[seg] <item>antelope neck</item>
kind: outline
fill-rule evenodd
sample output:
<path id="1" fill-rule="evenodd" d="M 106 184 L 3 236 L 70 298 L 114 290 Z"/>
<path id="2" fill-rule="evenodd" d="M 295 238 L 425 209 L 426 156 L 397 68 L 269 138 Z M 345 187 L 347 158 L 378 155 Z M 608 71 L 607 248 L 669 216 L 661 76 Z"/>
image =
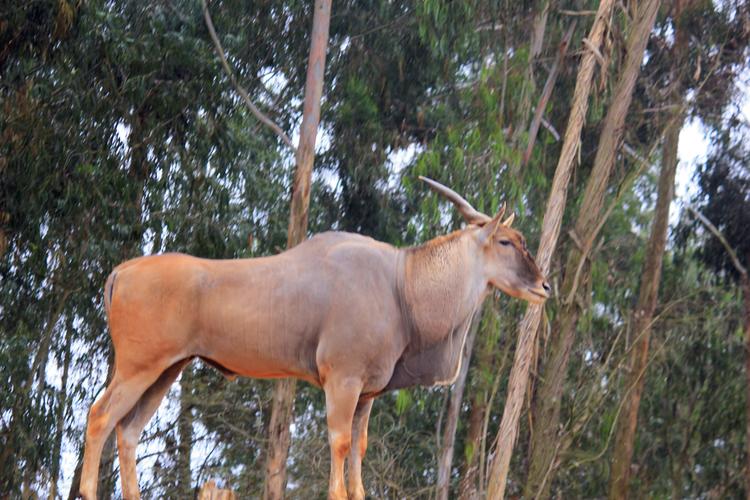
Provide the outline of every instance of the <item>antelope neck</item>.
<path id="1" fill-rule="evenodd" d="M 471 317 L 487 291 L 487 281 L 482 269 L 481 257 L 482 253 L 469 228 L 429 241 L 421 246 L 404 250 L 402 276 L 399 293 L 403 311 L 412 330 L 411 335 L 423 346 L 439 342 L 451 334 Z"/>

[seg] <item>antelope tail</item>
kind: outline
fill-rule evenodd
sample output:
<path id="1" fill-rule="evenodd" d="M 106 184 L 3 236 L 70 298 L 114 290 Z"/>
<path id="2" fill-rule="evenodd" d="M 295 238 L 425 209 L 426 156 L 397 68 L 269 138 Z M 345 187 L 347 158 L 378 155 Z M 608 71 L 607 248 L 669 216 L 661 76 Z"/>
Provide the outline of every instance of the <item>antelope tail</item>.
<path id="1" fill-rule="evenodd" d="M 115 280 L 118 271 L 113 271 L 109 276 L 106 281 L 104 289 L 104 302 L 105 310 L 108 317 L 110 311 L 112 296 L 113 296 Z"/>

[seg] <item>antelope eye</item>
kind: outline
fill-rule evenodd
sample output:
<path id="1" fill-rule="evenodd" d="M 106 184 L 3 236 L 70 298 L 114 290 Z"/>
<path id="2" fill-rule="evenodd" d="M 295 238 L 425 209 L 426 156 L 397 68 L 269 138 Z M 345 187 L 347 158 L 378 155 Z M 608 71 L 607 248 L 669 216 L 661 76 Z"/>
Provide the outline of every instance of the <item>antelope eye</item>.
<path id="1" fill-rule="evenodd" d="M 510 240 L 504 239 L 500 240 L 498 240 L 498 243 L 504 246 L 510 246 L 511 244 Z"/>

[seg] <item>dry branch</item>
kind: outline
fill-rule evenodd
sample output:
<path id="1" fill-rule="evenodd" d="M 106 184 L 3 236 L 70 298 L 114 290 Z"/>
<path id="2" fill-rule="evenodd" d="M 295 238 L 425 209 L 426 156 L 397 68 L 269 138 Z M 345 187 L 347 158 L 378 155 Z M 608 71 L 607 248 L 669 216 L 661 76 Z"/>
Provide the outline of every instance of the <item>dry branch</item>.
<path id="1" fill-rule="evenodd" d="M 260 121 L 274 131 L 293 152 L 297 150 L 291 140 L 281 128 L 254 105 L 246 89 L 238 81 L 228 62 L 223 48 L 216 33 L 207 5 L 206 0 L 201 0 L 204 19 L 214 46 L 223 68 L 237 92 L 253 115 Z"/>
<path id="2" fill-rule="evenodd" d="M 742 275 L 747 275 L 748 273 L 747 269 L 742 265 L 734 250 L 724 236 L 712 222 L 692 206 L 686 207 L 721 243 L 729 256 L 735 269 Z"/>

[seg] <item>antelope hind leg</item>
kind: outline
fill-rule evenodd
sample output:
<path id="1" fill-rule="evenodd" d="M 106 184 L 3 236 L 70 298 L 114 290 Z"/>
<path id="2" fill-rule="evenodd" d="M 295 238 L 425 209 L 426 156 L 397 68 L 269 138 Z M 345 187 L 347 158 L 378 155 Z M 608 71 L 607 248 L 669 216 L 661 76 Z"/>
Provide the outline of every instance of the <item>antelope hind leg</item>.
<path id="1" fill-rule="evenodd" d="M 180 373 L 193 358 L 188 358 L 178 362 L 166 369 L 152 385 L 147 389 L 129 412 L 116 426 L 123 498 L 128 500 L 140 498 L 136 465 L 136 448 L 144 428 L 153 416 L 170 387 Z"/>
<path id="2" fill-rule="evenodd" d="M 155 382 L 163 370 L 142 372 L 125 379 L 121 374 L 123 373 L 116 364 L 115 375 L 112 381 L 101 397 L 93 404 L 89 413 L 86 431 L 86 438 L 80 488 L 80 495 L 87 500 L 96 500 L 96 493 L 102 449 L 106 439 L 112 431 L 115 425 L 126 413 L 130 411 L 146 389 Z"/>
<path id="3" fill-rule="evenodd" d="M 352 442 L 349 460 L 348 483 L 348 489 L 349 499 L 354 500 L 364 500 L 365 494 L 362 479 L 362 461 L 366 452 L 367 447 L 369 415 L 373 404 L 373 399 L 366 399 L 368 400 L 359 401 L 354 414 L 352 426 Z"/>

